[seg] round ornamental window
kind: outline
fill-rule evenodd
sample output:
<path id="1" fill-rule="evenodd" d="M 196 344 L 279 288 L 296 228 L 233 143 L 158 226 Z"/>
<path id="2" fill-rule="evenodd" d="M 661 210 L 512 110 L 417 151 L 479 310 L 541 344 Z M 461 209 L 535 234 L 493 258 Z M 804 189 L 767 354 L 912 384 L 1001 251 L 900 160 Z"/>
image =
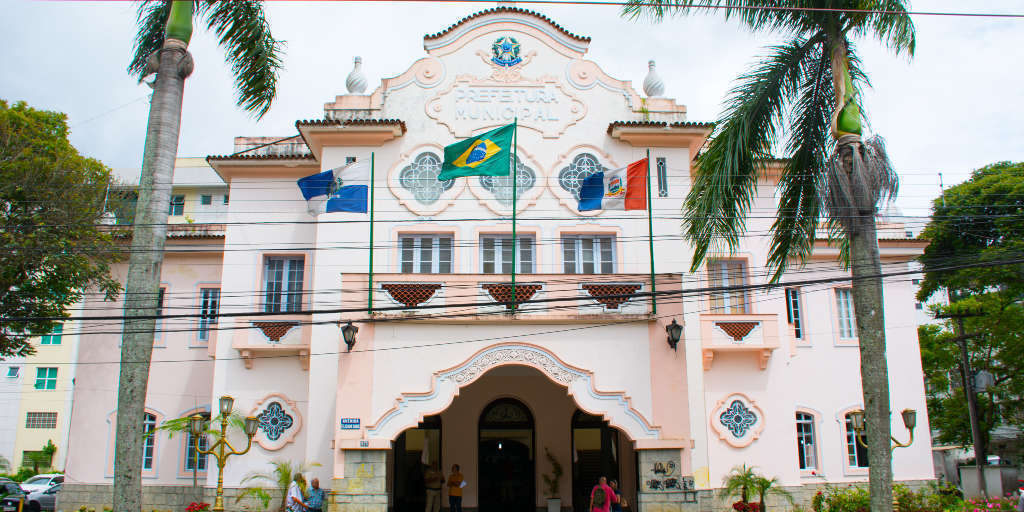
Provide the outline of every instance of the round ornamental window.
<path id="1" fill-rule="evenodd" d="M 447 180 L 441 181 L 437 179 L 441 171 L 442 159 L 434 153 L 425 152 L 416 156 L 411 163 L 402 169 L 399 174 L 399 182 L 402 187 L 411 192 L 416 201 L 422 204 L 429 205 L 435 203 L 445 191 L 451 189 L 454 184 L 454 180 Z"/>
<path id="2" fill-rule="evenodd" d="M 571 193 L 578 201 L 579 197 L 579 190 L 583 180 L 587 177 L 595 173 L 605 171 L 607 168 L 600 163 L 595 155 L 588 153 L 582 153 L 574 157 L 569 165 L 561 170 L 558 175 L 559 185 L 565 190 Z"/>
<path id="3" fill-rule="evenodd" d="M 512 202 L 512 182 L 510 176 L 479 176 L 479 182 L 482 187 L 493 194 L 498 201 L 503 205 L 510 206 Z M 527 166 L 517 157 L 516 159 L 517 195 L 521 196 L 525 192 L 533 188 L 537 180 L 535 171 L 531 168 Z"/>

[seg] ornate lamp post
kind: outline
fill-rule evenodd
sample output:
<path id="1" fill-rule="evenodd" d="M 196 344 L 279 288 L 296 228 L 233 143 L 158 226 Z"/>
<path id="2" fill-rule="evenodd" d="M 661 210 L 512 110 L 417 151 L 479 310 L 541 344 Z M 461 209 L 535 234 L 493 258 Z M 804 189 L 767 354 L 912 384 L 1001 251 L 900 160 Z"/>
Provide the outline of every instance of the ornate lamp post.
<path id="1" fill-rule="evenodd" d="M 905 443 L 901 443 L 892 436 L 891 439 L 893 443 L 892 450 L 898 447 L 908 447 L 913 443 L 914 437 L 914 429 L 916 425 L 916 411 L 912 409 L 906 409 L 901 412 L 903 422 L 910 434 L 909 440 Z M 865 427 L 864 410 L 850 411 L 850 418 L 857 442 L 862 446 L 868 448 L 863 438 Z"/>
<path id="2" fill-rule="evenodd" d="M 224 512 L 223 495 L 223 471 L 228 457 L 232 455 L 241 455 L 247 453 L 251 447 L 253 438 L 258 428 L 258 420 L 254 417 L 246 417 L 245 421 L 244 430 L 247 437 L 247 445 L 244 450 L 238 451 L 228 443 L 227 436 L 228 417 L 233 409 L 233 398 L 225 395 L 219 399 L 219 408 L 221 415 L 221 428 L 220 437 L 207 451 L 199 448 L 198 438 L 206 425 L 203 417 L 197 414 L 191 417 L 190 425 L 196 452 L 204 455 L 211 454 L 216 458 L 218 467 L 218 477 L 215 503 L 212 509 L 213 512 Z"/>

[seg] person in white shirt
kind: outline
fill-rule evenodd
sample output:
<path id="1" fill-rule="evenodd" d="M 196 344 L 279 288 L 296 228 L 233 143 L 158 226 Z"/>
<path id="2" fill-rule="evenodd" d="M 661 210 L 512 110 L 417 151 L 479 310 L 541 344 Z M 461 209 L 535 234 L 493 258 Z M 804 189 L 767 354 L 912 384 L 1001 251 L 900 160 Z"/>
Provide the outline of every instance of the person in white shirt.
<path id="1" fill-rule="evenodd" d="M 286 500 L 286 512 L 304 512 L 309 508 L 303 499 L 301 487 L 306 481 L 301 473 L 296 473 L 288 488 Z"/>

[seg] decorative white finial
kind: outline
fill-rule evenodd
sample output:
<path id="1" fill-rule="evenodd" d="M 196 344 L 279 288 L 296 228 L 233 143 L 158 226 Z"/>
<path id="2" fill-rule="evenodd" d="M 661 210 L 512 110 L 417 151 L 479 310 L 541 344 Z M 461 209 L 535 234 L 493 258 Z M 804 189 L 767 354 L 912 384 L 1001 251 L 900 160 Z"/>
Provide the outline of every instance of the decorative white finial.
<path id="1" fill-rule="evenodd" d="M 348 76 L 346 80 L 346 86 L 349 93 L 356 94 L 361 94 L 366 90 L 367 84 L 366 79 L 361 70 L 361 65 L 362 61 L 361 57 L 357 56 L 354 59 L 354 67 L 352 71 Z"/>
<path id="2" fill-rule="evenodd" d="M 649 98 L 660 97 L 664 91 L 664 84 L 660 76 L 656 73 L 654 60 L 649 60 L 649 72 L 643 82 L 643 88 L 645 93 Z"/>

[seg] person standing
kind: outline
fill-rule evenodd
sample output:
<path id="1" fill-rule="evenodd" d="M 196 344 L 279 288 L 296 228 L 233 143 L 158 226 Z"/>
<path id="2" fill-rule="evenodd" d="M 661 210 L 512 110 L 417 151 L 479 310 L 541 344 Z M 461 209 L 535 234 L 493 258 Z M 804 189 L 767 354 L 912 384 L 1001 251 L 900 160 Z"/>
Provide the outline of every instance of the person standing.
<path id="1" fill-rule="evenodd" d="M 319 486 L 319 479 L 314 477 L 311 481 L 311 487 L 307 501 L 307 504 L 309 512 L 322 512 L 326 501 L 326 491 Z"/>
<path id="2" fill-rule="evenodd" d="M 622 494 L 617 481 L 613 479 L 608 482 L 610 488 L 613 490 L 615 497 L 614 501 L 611 504 L 611 512 L 623 512 L 623 508 L 626 504 L 622 497 Z"/>
<path id="3" fill-rule="evenodd" d="M 286 503 L 285 507 L 287 512 L 304 512 L 309 508 L 303 499 L 301 488 L 306 481 L 301 473 L 296 473 L 289 485 L 286 496 Z"/>
<path id="4" fill-rule="evenodd" d="M 456 464 L 452 466 L 452 471 L 447 480 L 447 484 L 449 500 L 450 512 L 463 512 L 462 507 L 463 488 L 465 487 L 465 483 L 464 478 L 460 471 L 460 466 Z"/>
<path id="5" fill-rule="evenodd" d="M 432 463 L 424 475 L 424 481 L 426 492 L 426 497 L 425 512 L 440 512 L 441 506 L 441 489 L 443 481 L 443 476 L 439 470 L 436 463 Z"/>
<path id="6" fill-rule="evenodd" d="M 610 512 L 612 503 L 617 501 L 617 497 L 613 489 L 607 483 L 607 479 L 604 475 L 599 478 L 598 484 L 594 486 L 591 493 L 589 511 L 592 512 Z"/>

